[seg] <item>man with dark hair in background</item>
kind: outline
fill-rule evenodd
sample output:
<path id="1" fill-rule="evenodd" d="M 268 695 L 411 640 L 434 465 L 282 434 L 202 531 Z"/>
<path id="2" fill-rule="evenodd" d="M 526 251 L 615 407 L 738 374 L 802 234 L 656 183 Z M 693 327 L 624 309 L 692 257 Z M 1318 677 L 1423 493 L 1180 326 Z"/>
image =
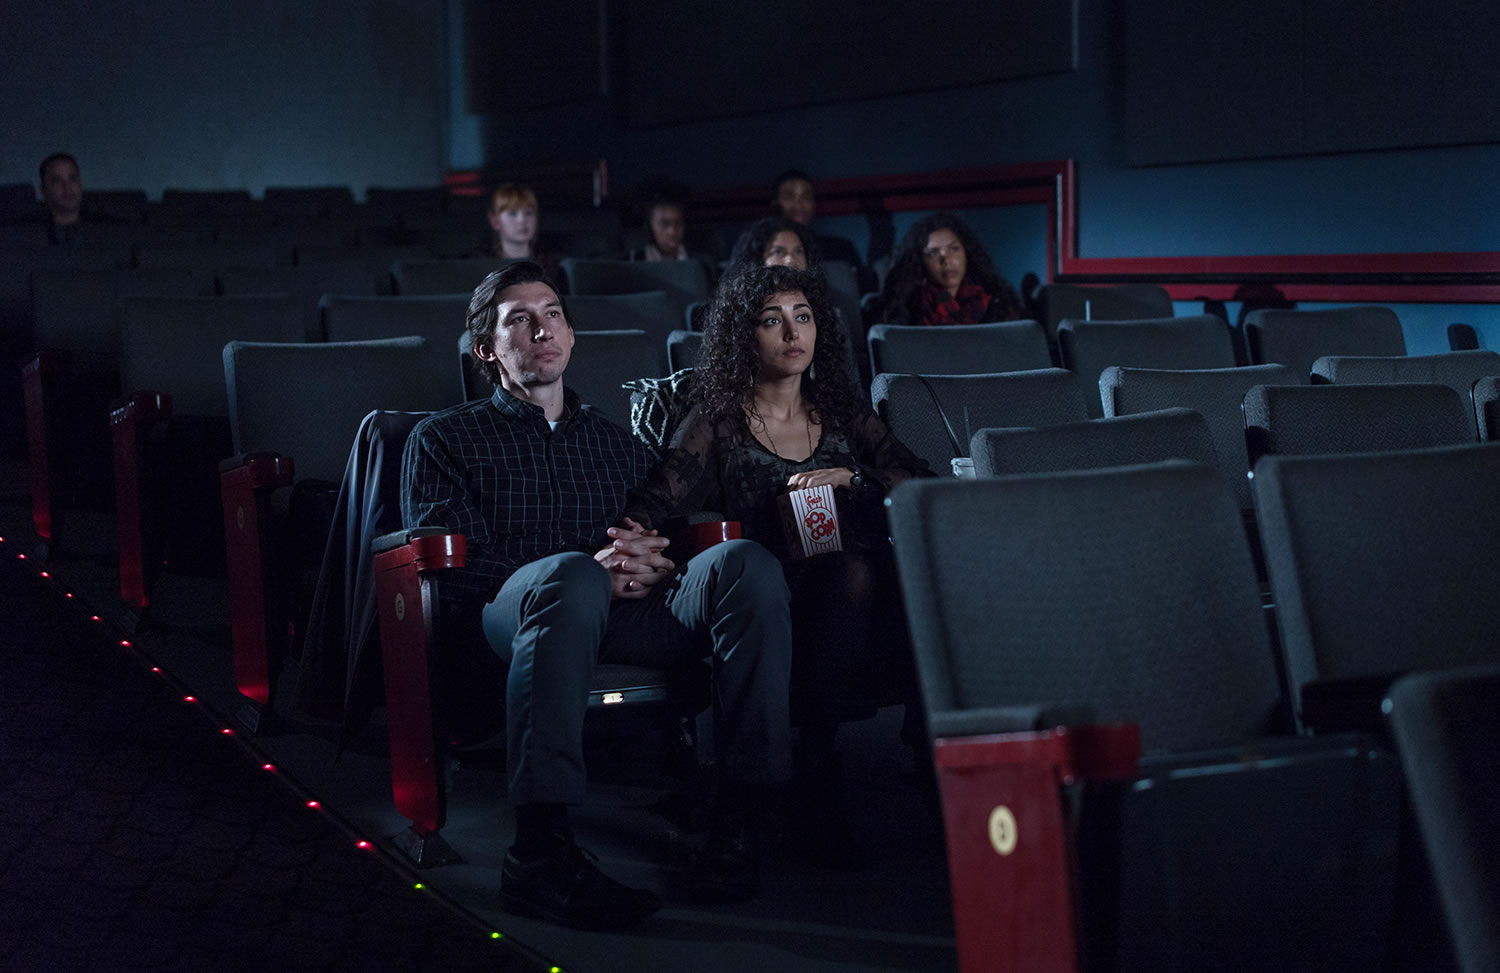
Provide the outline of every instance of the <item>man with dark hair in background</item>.
<path id="1" fill-rule="evenodd" d="M 759 544 L 739 540 L 717 545 L 679 564 L 666 557 L 667 540 L 630 523 L 616 528 L 629 489 L 644 480 L 652 461 L 642 445 L 563 386 L 575 336 L 556 288 L 537 264 L 521 261 L 489 274 L 474 292 L 466 319 L 473 352 L 496 387 L 491 397 L 438 412 L 415 426 L 403 455 L 402 519 L 407 528 L 438 526 L 467 536 L 467 566 L 445 575 L 442 590 L 449 612 L 481 622 L 485 643 L 508 666 L 505 689 L 508 790 L 516 811 L 516 833 L 502 869 L 501 900 L 505 910 L 583 928 L 619 928 L 643 919 L 663 904 L 651 891 L 627 887 L 604 875 L 574 841 L 566 808 L 586 798 L 582 734 L 592 668 L 598 661 L 664 667 L 711 659 L 718 783 L 709 838 L 690 872 L 686 892 L 699 900 L 733 901 L 750 897 L 759 890 L 758 815 L 771 785 L 785 779 L 789 761 L 790 597 L 778 560 Z"/>
<path id="2" fill-rule="evenodd" d="M 116 218 L 84 209 L 80 171 L 77 161 L 70 153 L 56 152 L 44 158 L 39 167 L 42 200 L 46 208 L 40 218 L 49 223 L 49 243 L 55 245 L 69 245 L 74 241 L 79 223 L 116 223 Z"/>

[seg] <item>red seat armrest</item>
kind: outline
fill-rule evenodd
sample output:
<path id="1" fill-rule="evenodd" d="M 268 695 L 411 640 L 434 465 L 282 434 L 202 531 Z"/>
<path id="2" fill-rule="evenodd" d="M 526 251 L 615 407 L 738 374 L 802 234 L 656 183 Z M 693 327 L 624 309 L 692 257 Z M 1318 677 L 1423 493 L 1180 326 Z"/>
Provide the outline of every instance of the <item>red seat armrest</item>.
<path id="1" fill-rule="evenodd" d="M 1076 973 L 1078 962 L 1076 918 L 1078 907 L 1071 832 L 1061 788 L 1077 780 L 1133 778 L 1140 753 L 1139 731 L 1135 725 L 1086 725 L 935 740 L 934 757 L 941 793 L 961 969 L 1027 970 L 1036 973 Z"/>

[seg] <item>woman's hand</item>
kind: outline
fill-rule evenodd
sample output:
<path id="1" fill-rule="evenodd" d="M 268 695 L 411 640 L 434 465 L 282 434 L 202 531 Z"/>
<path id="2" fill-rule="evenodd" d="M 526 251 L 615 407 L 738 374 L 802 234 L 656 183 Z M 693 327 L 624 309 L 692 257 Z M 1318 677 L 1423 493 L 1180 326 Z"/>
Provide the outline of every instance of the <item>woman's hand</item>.
<path id="1" fill-rule="evenodd" d="M 595 553 L 595 560 L 610 571 L 612 598 L 640 598 L 645 596 L 651 587 L 673 574 L 676 564 L 660 553 L 670 543 L 655 530 L 646 530 L 638 523 L 627 517 L 621 526 L 609 528 L 608 535 L 613 539 L 610 545 Z"/>
<path id="2" fill-rule="evenodd" d="M 829 485 L 835 487 L 848 487 L 853 477 L 853 471 L 847 468 L 829 468 L 796 473 L 789 478 L 788 487 L 794 490 L 807 489 L 824 485 Z"/>

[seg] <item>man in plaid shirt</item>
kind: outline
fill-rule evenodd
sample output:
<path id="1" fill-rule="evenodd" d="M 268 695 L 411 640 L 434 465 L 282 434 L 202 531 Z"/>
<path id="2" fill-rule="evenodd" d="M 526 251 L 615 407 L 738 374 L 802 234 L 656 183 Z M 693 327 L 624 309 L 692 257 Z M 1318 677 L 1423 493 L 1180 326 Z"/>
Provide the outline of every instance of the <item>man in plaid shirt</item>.
<path id="1" fill-rule="evenodd" d="M 496 386 L 493 397 L 442 411 L 417 424 L 407 443 L 403 461 L 403 521 L 407 527 L 438 526 L 467 536 L 467 566 L 445 578 L 442 590 L 453 611 L 480 611 L 487 642 L 509 666 L 505 699 L 509 795 L 516 808 L 517 830 L 502 871 L 502 906 L 509 911 L 585 928 L 619 928 L 643 919 L 663 905 L 658 895 L 608 879 L 574 843 L 566 808 L 586 796 L 582 730 L 592 668 L 597 661 L 664 666 L 711 658 L 720 780 L 713 827 L 689 877 L 688 892 L 701 899 L 736 900 L 756 894 L 760 877 L 754 819 L 769 786 L 786 775 L 789 731 L 788 690 L 792 641 L 787 588 L 777 559 L 753 542 L 739 540 L 717 545 L 679 565 L 667 557 L 667 539 L 632 523 L 615 528 L 628 490 L 644 478 L 651 462 L 643 446 L 563 386 L 575 337 L 557 290 L 537 265 L 522 261 L 489 274 L 474 292 L 466 320 L 476 357 Z"/>

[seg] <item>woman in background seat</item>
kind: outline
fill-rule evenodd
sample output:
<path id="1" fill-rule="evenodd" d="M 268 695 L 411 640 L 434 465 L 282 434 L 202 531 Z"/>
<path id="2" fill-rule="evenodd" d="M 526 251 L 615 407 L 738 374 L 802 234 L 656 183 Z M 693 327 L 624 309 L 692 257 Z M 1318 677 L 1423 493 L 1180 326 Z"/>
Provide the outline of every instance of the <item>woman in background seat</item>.
<path id="1" fill-rule="evenodd" d="M 738 239 L 730 257 L 730 265 L 735 268 L 742 265 L 787 266 L 804 271 L 818 263 L 818 253 L 813 234 L 805 225 L 784 217 L 765 217 L 754 222 Z"/>
<path id="2" fill-rule="evenodd" d="M 933 475 L 925 462 L 901 443 L 850 381 L 845 341 L 821 274 L 787 267 L 746 265 L 730 269 L 709 309 L 703 347 L 687 414 L 678 421 L 668 451 L 648 481 L 629 495 L 625 517 L 656 530 L 675 518 L 711 509 L 741 522 L 743 534 L 779 554 L 791 589 L 795 645 L 792 684 L 792 712 L 799 729 L 790 830 L 795 847 L 813 862 L 857 869 L 862 857 L 848 830 L 839 795 L 835 736 L 838 723 L 870 716 L 880 702 L 905 701 L 914 715 L 915 686 L 883 506 L 887 491 L 907 479 Z M 778 498 L 789 490 L 832 486 L 844 550 L 795 558 L 782 524 Z M 902 736 L 920 747 L 920 719 L 912 718 Z"/>
<path id="3" fill-rule="evenodd" d="M 984 323 L 1019 319 L 1025 317 L 1021 300 L 1015 288 L 997 272 L 990 257 L 969 225 L 950 213 L 937 213 L 913 224 L 897 247 L 877 308 L 876 322 L 909 325 L 944 325 Z"/>
<path id="4" fill-rule="evenodd" d="M 538 247 L 539 225 L 538 199 L 530 188 L 522 184 L 507 182 L 496 188 L 492 195 L 487 218 L 493 234 L 489 245 L 474 252 L 471 256 L 522 259 L 530 260 L 541 265 L 551 279 L 560 280 L 560 260 L 558 256 L 540 252 Z"/>

